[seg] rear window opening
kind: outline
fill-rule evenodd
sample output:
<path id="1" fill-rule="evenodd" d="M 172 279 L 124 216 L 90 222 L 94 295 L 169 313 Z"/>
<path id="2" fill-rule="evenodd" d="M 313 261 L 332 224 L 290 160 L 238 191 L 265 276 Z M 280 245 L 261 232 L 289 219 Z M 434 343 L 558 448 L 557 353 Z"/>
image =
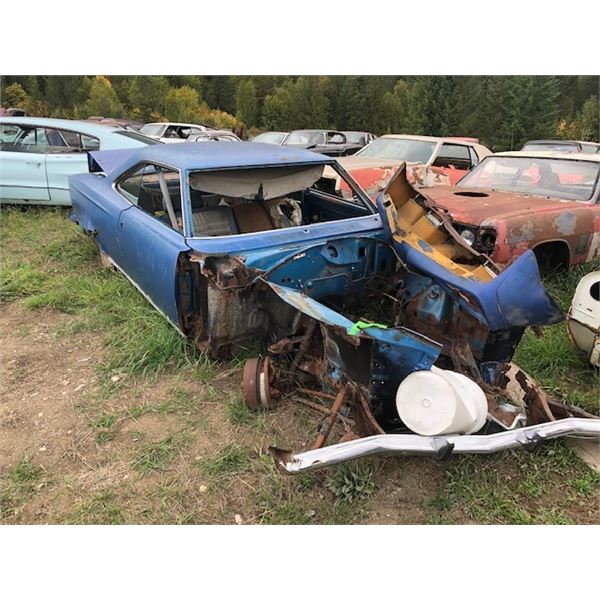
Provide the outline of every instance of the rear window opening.
<path id="1" fill-rule="evenodd" d="M 374 213 L 368 202 L 354 190 L 351 198 L 343 198 L 329 189 L 329 179 L 323 177 L 324 165 L 271 167 L 265 168 L 193 172 L 188 177 L 190 204 L 192 221 L 189 228 L 193 237 L 208 237 L 238 235 L 303 226 L 369 215 Z M 122 179 L 117 185 L 120 192 L 131 202 L 179 232 L 183 232 L 181 182 L 179 172 L 165 168 L 148 164 Z"/>

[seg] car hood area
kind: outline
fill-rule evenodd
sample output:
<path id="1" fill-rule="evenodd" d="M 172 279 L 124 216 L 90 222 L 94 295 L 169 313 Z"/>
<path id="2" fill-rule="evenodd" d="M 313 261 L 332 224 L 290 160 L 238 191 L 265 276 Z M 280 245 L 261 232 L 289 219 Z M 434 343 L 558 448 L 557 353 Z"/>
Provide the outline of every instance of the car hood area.
<path id="1" fill-rule="evenodd" d="M 441 187 L 422 188 L 420 192 L 438 206 L 449 211 L 455 222 L 477 226 L 483 226 L 492 225 L 497 221 L 533 212 L 562 211 L 577 208 L 582 204 L 573 201 L 548 198 L 526 194 L 519 194 L 500 191 L 450 187 L 440 186 Z"/>

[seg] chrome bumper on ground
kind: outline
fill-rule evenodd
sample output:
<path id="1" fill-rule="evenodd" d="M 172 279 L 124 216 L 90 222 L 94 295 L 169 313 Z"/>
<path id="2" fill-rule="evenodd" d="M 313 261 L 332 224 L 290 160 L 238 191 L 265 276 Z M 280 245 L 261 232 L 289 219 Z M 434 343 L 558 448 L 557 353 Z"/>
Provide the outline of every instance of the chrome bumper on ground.
<path id="1" fill-rule="evenodd" d="M 384 434 L 354 440 L 296 454 L 271 446 L 270 451 L 278 466 L 289 474 L 296 474 L 330 466 L 377 454 L 408 455 L 432 455 L 442 459 L 453 453 L 462 454 L 488 454 L 503 450 L 522 447 L 532 450 L 545 440 L 560 437 L 600 437 L 600 419 L 568 418 L 489 435 L 455 435 L 431 437 L 409 434 Z"/>

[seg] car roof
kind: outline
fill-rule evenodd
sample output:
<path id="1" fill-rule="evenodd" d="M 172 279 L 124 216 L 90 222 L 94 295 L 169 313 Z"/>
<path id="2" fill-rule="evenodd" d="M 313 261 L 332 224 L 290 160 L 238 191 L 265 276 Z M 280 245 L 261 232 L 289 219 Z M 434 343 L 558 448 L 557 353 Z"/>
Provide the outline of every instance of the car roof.
<path id="1" fill-rule="evenodd" d="M 152 123 L 147 123 L 144 125 L 156 125 L 173 126 L 196 127 L 207 127 L 207 126 L 199 123 L 191 124 L 191 123 L 169 122 L 150 122 Z"/>
<path id="2" fill-rule="evenodd" d="M 342 132 L 338 130 L 328 129 L 295 129 L 290 132 L 290 133 L 303 132 L 315 132 L 338 133 L 342 133 Z"/>
<path id="3" fill-rule="evenodd" d="M 502 156 L 528 158 L 546 158 L 577 161 L 587 161 L 600 163 L 600 155 L 588 153 L 575 153 L 551 151 L 529 151 L 509 151 L 496 153 L 489 156 Z"/>
<path id="4" fill-rule="evenodd" d="M 463 145 L 476 146 L 482 145 L 476 142 L 463 139 L 465 138 L 457 137 L 450 137 L 452 136 L 444 137 L 419 135 L 401 134 L 384 134 L 378 138 L 406 139 L 411 140 L 419 141 L 440 142 L 438 141 L 453 143 L 459 143 Z"/>
<path id="5" fill-rule="evenodd" d="M 524 146 L 528 144 L 552 144 L 573 145 L 578 145 L 581 143 L 575 140 L 562 140 L 544 139 L 542 140 L 529 140 L 525 142 Z"/>
<path id="6" fill-rule="evenodd" d="M 5 124 L 18 124 L 45 127 L 50 127 L 75 131 L 96 136 L 105 134 L 111 131 L 123 131 L 122 127 L 114 127 L 97 123 L 64 119 L 36 117 L 0 117 L 0 123 Z"/>
<path id="7" fill-rule="evenodd" d="M 335 158 L 326 156 L 307 150 L 284 146 L 251 142 L 239 142 L 235 144 L 157 144 L 134 150 L 128 155 L 127 164 L 128 168 L 145 161 L 165 164 L 183 170 L 210 170 L 244 168 L 280 166 L 284 165 L 331 164 L 335 163 Z"/>

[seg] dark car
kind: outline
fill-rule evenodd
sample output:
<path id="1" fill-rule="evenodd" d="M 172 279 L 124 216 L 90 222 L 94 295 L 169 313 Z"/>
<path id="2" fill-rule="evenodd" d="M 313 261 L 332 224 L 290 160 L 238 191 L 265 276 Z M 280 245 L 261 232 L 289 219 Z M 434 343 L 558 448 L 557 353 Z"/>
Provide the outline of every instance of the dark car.
<path id="1" fill-rule="evenodd" d="M 19 116 L 17 117 L 27 116 L 27 114 L 25 110 L 17 108 L 4 108 L 0 107 L 0 116 Z"/>
<path id="2" fill-rule="evenodd" d="M 306 149 L 330 156 L 345 156 L 353 154 L 362 148 L 361 145 L 349 142 L 346 136 L 343 132 L 332 130 L 297 130 L 290 132 L 283 142 L 283 145 L 289 145 L 297 148 Z"/>

